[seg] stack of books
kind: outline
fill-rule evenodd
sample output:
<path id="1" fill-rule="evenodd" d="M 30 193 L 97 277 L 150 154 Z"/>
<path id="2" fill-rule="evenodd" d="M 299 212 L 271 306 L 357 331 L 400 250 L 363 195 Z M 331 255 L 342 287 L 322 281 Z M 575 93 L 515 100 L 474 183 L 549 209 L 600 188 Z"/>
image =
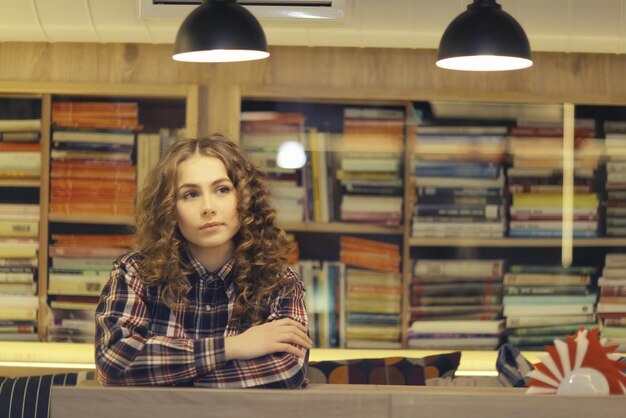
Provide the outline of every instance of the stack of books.
<path id="1" fill-rule="evenodd" d="M 280 167 L 277 162 L 278 153 L 281 145 L 290 141 L 305 145 L 304 123 L 305 117 L 300 113 L 268 112 L 243 112 L 241 116 L 241 147 L 256 166 L 267 174 L 271 182 L 271 196 L 272 202 L 277 211 L 277 218 L 280 223 L 295 222 L 302 222 L 309 216 L 307 212 L 308 208 L 307 196 L 302 181 L 302 169 Z"/>
<path id="2" fill-rule="evenodd" d="M 53 234 L 50 249 L 52 264 L 49 270 L 48 290 L 50 311 L 48 327 L 48 341 L 92 342 L 96 324 L 91 319 L 95 310 L 102 288 L 109 278 L 113 262 L 119 256 L 131 248 L 132 235 L 116 234 Z M 83 320 L 82 324 L 75 321 L 79 319 Z"/>
<path id="3" fill-rule="evenodd" d="M 54 102 L 53 107 L 53 124 L 51 159 L 50 214 L 96 214 L 129 216 L 133 214 L 136 191 L 136 167 L 133 162 L 136 134 L 141 127 L 138 121 L 138 104 L 133 102 Z"/>
<path id="4" fill-rule="evenodd" d="M 603 127 L 605 135 L 606 161 L 606 181 L 605 185 L 606 191 L 606 218 L 605 216 L 606 227 L 605 234 L 608 236 L 626 236 L 626 122 L 622 121 L 604 121 Z"/>
<path id="5" fill-rule="evenodd" d="M 416 184 L 416 202 L 413 208 L 411 234 L 415 237 L 440 238 L 461 237 L 467 238 L 472 237 L 488 238 L 503 237 L 505 227 L 505 202 L 503 198 L 504 176 L 502 165 L 505 157 L 505 140 L 506 126 L 460 126 L 422 125 L 417 127 L 417 133 L 414 152 L 413 172 Z"/>
<path id="6" fill-rule="evenodd" d="M 410 286 L 410 321 L 408 345 L 411 348 L 426 348 L 439 349 L 443 348 L 494 349 L 500 344 L 505 322 L 501 319 L 502 307 L 502 279 L 504 260 L 460 259 L 417 259 L 414 265 Z"/>
<path id="7" fill-rule="evenodd" d="M 39 180 L 41 173 L 41 154 L 40 137 L 41 119 L 6 119 L 0 121 L 0 180 L 5 179 L 26 179 Z"/>
<path id="8" fill-rule="evenodd" d="M 544 345 L 551 344 L 555 338 L 561 338 L 576 331 L 580 326 L 591 327 L 595 326 L 595 307 L 597 296 L 591 287 L 592 277 L 596 274 L 597 268 L 590 266 L 576 266 L 566 267 L 551 265 L 511 265 L 508 272 L 504 275 L 504 293 L 503 302 L 508 338 L 508 342 L 524 350 L 543 350 Z"/>
<path id="9" fill-rule="evenodd" d="M 342 347 L 344 343 L 345 323 L 344 313 L 345 296 L 344 292 L 345 286 L 345 269 L 342 263 L 334 261 L 300 260 L 295 267 L 304 281 L 306 292 L 305 301 L 309 325 L 309 332 L 316 348 L 331 348 Z"/>
<path id="10" fill-rule="evenodd" d="M 508 234 L 512 237 L 532 237 L 541 238 L 560 237 L 562 233 L 563 181 L 563 128 L 549 123 L 529 122 L 524 126 L 511 127 L 512 135 L 508 137 L 508 151 L 511 157 L 511 167 L 507 170 L 508 190 L 511 196 L 510 219 Z M 599 203 L 597 174 L 602 152 L 602 142 L 590 136 L 594 135 L 593 121 L 577 121 L 573 167 L 574 173 L 573 208 L 574 206 L 573 225 L 574 237 L 598 237 L 598 213 Z"/>
<path id="11" fill-rule="evenodd" d="M 37 269 L 37 258 L 40 211 L 39 205 L 22 203 L 1 203 L 0 208 L 0 341 L 34 341 L 38 340 L 37 329 L 37 317 L 38 307 L 37 284 L 35 280 Z"/>
<path id="12" fill-rule="evenodd" d="M 610 253 L 605 256 L 605 264 L 601 276 L 598 280 L 599 296 L 597 307 L 597 313 L 601 330 L 601 336 L 607 339 L 608 344 L 616 344 L 620 346 L 618 350 L 623 352 L 626 348 L 626 253 Z"/>
<path id="13" fill-rule="evenodd" d="M 349 107 L 344 109 L 343 135 L 341 144 L 340 167 L 336 174 L 341 186 L 340 220 L 346 222 L 353 222 L 395 226 L 402 224 L 403 186 L 403 158 L 405 122 L 404 111 L 399 109 L 371 108 L 359 108 Z"/>
<path id="14" fill-rule="evenodd" d="M 400 271 L 400 246 L 396 244 L 342 235 L 340 239 L 340 261 L 346 265 L 345 292 L 345 348 L 401 348 L 402 277 Z"/>

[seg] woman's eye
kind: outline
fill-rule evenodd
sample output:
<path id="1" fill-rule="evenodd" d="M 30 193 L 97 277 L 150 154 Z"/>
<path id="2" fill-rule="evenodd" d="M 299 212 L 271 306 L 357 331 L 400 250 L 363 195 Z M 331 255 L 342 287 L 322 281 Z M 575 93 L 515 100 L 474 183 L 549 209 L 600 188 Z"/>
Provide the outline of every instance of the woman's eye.
<path id="1" fill-rule="evenodd" d="M 219 193 L 222 194 L 229 193 L 231 190 L 231 188 L 226 186 L 222 186 L 217 189 L 218 194 Z"/>
<path id="2" fill-rule="evenodd" d="M 184 199 L 188 199 L 193 198 L 198 196 L 198 194 L 194 191 L 190 191 L 185 193 L 184 192 L 183 197 Z"/>

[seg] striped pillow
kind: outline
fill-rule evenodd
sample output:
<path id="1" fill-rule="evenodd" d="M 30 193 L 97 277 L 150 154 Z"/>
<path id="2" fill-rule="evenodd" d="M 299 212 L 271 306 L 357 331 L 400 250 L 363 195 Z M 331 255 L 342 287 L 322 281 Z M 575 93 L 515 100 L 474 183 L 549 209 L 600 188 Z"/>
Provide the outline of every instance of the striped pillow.
<path id="1" fill-rule="evenodd" d="M 49 415 L 50 399 L 50 393 L 52 385 L 69 386 L 74 386 L 84 380 L 93 379 L 93 372 L 78 372 L 61 374 L 11 378 L 5 377 L 0 377 L 0 417 L 4 417 L 11 418 L 15 417 L 24 418 L 47 418 Z"/>

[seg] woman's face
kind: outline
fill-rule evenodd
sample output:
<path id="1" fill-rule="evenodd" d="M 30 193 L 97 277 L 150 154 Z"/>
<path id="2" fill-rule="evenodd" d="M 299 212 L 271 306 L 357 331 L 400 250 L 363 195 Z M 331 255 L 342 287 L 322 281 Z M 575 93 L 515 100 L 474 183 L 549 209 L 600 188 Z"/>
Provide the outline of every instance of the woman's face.
<path id="1" fill-rule="evenodd" d="M 237 210 L 237 194 L 234 186 L 229 178 L 223 162 L 217 158 L 197 154 L 180 164 L 177 171 L 176 194 L 176 212 L 179 229 L 186 240 L 193 255 L 210 270 L 214 267 L 218 268 L 226 262 L 234 254 L 234 245 L 233 238 L 240 228 Z"/>

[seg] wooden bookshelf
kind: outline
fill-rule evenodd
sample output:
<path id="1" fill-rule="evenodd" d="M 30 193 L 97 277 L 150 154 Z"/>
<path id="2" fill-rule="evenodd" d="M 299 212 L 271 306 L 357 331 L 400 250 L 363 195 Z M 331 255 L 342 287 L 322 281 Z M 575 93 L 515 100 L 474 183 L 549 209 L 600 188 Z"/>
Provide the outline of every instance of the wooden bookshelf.
<path id="1" fill-rule="evenodd" d="M 167 45 L 79 44 L 6 43 L 0 53 L 5 63 L 0 88 L 7 96 L 81 95 L 85 96 L 186 97 L 189 135 L 205 134 L 216 131 L 228 132 L 238 138 L 239 110 L 242 97 L 282 100 L 297 99 L 325 102 L 359 101 L 365 104 L 375 102 L 385 104 L 416 100 L 447 100 L 469 102 L 572 103 L 626 106 L 626 92 L 623 85 L 624 60 L 613 54 L 574 54 L 537 52 L 534 67 L 525 71 L 491 74 L 475 74 L 447 72 L 434 67 L 436 51 L 407 49 L 327 48 L 272 47 L 272 59 L 263 62 L 215 65 L 208 74 L 205 65 L 175 63 L 171 61 L 171 47 Z M 530 249 L 545 246 L 555 249 L 561 245 L 560 239 L 515 239 L 475 240 L 453 239 L 418 239 L 410 237 L 408 223 L 391 234 L 402 234 L 403 244 L 404 277 L 408 277 L 407 263 L 411 249 L 454 247 L 497 247 Z M 295 231 L 339 233 L 390 234 L 389 230 L 351 229 L 346 225 L 286 225 L 286 229 Z M 623 239 L 599 238 L 573 241 L 577 248 L 619 249 L 626 247 Z M 48 222 L 74 222 L 69 219 L 51 217 Z M 405 181 L 406 197 L 410 196 L 409 182 Z M 47 66 L 41 67 L 42 57 L 46 58 Z M 319 72 L 324 68 L 333 68 L 332 72 Z M 405 202 L 405 214 L 410 206 L 407 198 Z M 85 222 L 102 221 L 86 217 Z"/>
<path id="2" fill-rule="evenodd" d="M 40 104 L 41 124 L 40 142 L 41 146 L 41 179 L 1 179 L 0 186 L 13 189 L 26 188 L 38 188 L 38 200 L 40 210 L 38 265 L 36 281 L 39 302 L 38 319 L 38 330 L 40 342 L 47 339 L 48 309 L 48 276 L 50 235 L 58 232 L 67 226 L 93 225 L 102 227 L 131 226 L 135 223 L 133 216 L 118 216 L 54 214 L 49 214 L 50 188 L 50 168 L 52 136 L 52 110 L 53 102 L 59 100 L 95 100 L 108 101 L 121 99 L 137 101 L 143 109 L 150 110 L 150 106 L 163 108 L 165 115 L 157 116 L 146 129 L 154 129 L 155 123 L 173 123 L 172 118 L 182 120 L 180 127 L 184 125 L 188 136 L 197 136 L 199 128 L 199 86 L 184 84 L 158 85 L 143 83 L 82 83 L 10 82 L 0 81 L 0 97 L 7 100 L 38 100 Z M 143 118 L 155 118 L 150 112 L 142 112 Z M 172 113 L 174 103 L 182 112 Z"/>

